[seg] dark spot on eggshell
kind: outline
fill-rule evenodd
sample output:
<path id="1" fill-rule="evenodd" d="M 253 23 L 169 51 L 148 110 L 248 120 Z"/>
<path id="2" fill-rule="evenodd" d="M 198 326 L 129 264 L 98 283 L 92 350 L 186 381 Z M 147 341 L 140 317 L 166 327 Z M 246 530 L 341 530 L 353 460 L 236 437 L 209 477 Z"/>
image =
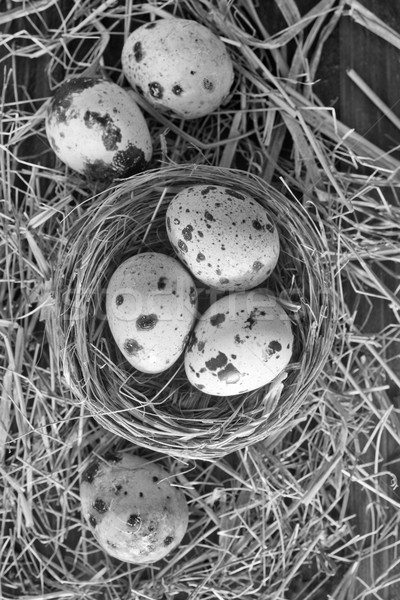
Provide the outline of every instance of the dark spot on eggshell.
<path id="1" fill-rule="evenodd" d="M 238 382 L 241 378 L 241 374 L 239 370 L 230 363 L 228 363 L 223 370 L 218 371 L 218 376 L 219 380 L 224 382 L 227 384 L 234 384 Z"/>
<path id="2" fill-rule="evenodd" d="M 197 255 L 196 260 L 197 262 L 201 262 L 205 260 L 205 255 L 203 253 L 199 252 Z"/>
<path id="3" fill-rule="evenodd" d="M 266 348 L 264 348 L 264 353 L 263 357 L 264 361 L 268 361 L 271 357 L 275 355 L 282 350 L 282 346 L 279 341 L 274 340 L 270 342 Z"/>
<path id="4" fill-rule="evenodd" d="M 173 542 L 174 538 L 171 536 L 167 536 L 164 540 L 163 542 L 164 546 L 168 546 L 169 545 Z"/>
<path id="5" fill-rule="evenodd" d="M 96 518 L 92 515 L 90 515 L 89 518 L 89 523 L 92 528 L 95 528 L 97 526 L 97 522 Z"/>
<path id="6" fill-rule="evenodd" d="M 115 495 L 119 495 L 120 491 L 121 493 L 122 488 L 122 484 L 117 484 L 114 489 Z"/>
<path id="7" fill-rule="evenodd" d="M 203 84 L 204 88 L 208 91 L 212 91 L 214 87 L 214 86 L 213 82 L 208 79 L 209 78 L 204 78 L 203 80 Z"/>
<path id="8" fill-rule="evenodd" d="M 189 224 L 182 230 L 182 234 L 183 238 L 187 241 L 191 241 L 192 239 L 193 226 Z"/>
<path id="9" fill-rule="evenodd" d="M 139 527 L 139 526 L 141 523 L 141 518 L 139 515 L 135 514 L 131 514 L 128 519 L 127 522 L 128 526 L 133 528 L 134 527 Z"/>
<path id="10" fill-rule="evenodd" d="M 206 387 L 202 384 L 197 383 L 196 386 L 199 390 L 205 389 L 203 388 Z"/>
<path id="11" fill-rule="evenodd" d="M 121 129 L 115 125 L 111 116 L 107 112 L 104 116 L 95 111 L 86 110 L 83 118 L 85 126 L 91 129 L 97 127 L 102 130 L 102 139 L 104 146 L 107 151 L 113 151 L 118 149 L 118 143 L 120 143 L 122 139 Z"/>
<path id="12" fill-rule="evenodd" d="M 200 230 L 198 230 L 198 232 L 197 232 L 199 237 L 202 238 L 204 237 L 204 233 Z"/>
<path id="13" fill-rule="evenodd" d="M 202 196 L 204 196 L 208 195 L 211 191 L 215 191 L 217 188 L 214 186 L 208 186 L 204 188 L 200 192 Z"/>
<path id="14" fill-rule="evenodd" d="M 274 340 L 270 342 L 268 346 L 273 352 L 278 352 L 282 350 L 282 346 L 280 342 L 275 340 Z"/>
<path id="15" fill-rule="evenodd" d="M 167 221 L 167 227 L 170 232 L 171 232 L 171 222 L 170 217 L 167 217 L 166 223 Z"/>
<path id="16" fill-rule="evenodd" d="M 235 354 L 231 354 L 231 358 L 234 359 L 238 358 L 237 357 L 237 355 Z"/>
<path id="17" fill-rule="evenodd" d="M 155 484 L 156 483 L 159 481 L 159 477 L 154 475 L 152 478 L 152 480 Z"/>
<path id="18" fill-rule="evenodd" d="M 98 460 L 95 460 L 89 465 L 83 473 L 82 476 L 82 482 L 85 482 L 91 484 L 97 475 L 100 469 L 100 464 Z"/>
<path id="19" fill-rule="evenodd" d="M 224 285 L 228 284 L 230 280 L 229 279 L 225 277 L 221 277 L 219 280 L 220 283 Z"/>
<path id="20" fill-rule="evenodd" d="M 71 96 L 67 95 L 66 97 L 57 99 L 57 103 L 54 102 L 54 97 L 50 107 L 52 110 L 52 118 L 54 118 L 57 123 L 65 123 L 67 120 L 67 112 L 72 104 L 72 100 Z"/>
<path id="21" fill-rule="evenodd" d="M 241 339 L 239 334 L 237 334 L 234 336 L 234 340 L 236 344 L 240 344 L 245 342 Z"/>
<path id="22" fill-rule="evenodd" d="M 215 219 L 213 215 L 208 211 L 205 211 L 204 216 L 205 219 L 209 221 L 215 221 Z"/>
<path id="23" fill-rule="evenodd" d="M 257 272 L 261 270 L 263 266 L 264 266 L 262 262 L 258 261 L 255 261 L 252 266 L 252 270 L 253 272 Z"/>
<path id="24" fill-rule="evenodd" d="M 123 346 L 126 353 L 133 356 L 137 355 L 143 348 L 135 339 L 126 339 Z"/>
<path id="25" fill-rule="evenodd" d="M 221 275 L 222 272 L 220 268 L 217 268 L 215 271 L 217 275 Z"/>
<path id="26" fill-rule="evenodd" d="M 238 192 L 234 190 L 227 188 L 225 188 L 226 193 L 230 196 L 240 200 L 245 200 L 245 196 Z"/>
<path id="27" fill-rule="evenodd" d="M 161 290 L 165 289 L 167 280 L 167 277 L 163 276 L 161 277 L 160 277 L 157 283 L 157 286 L 159 290 Z"/>
<path id="28" fill-rule="evenodd" d="M 178 240 L 178 247 L 181 251 L 186 253 L 188 250 L 188 248 L 186 244 L 183 240 Z"/>
<path id="29" fill-rule="evenodd" d="M 134 45 L 133 47 L 134 55 L 136 62 L 138 62 L 142 61 L 144 55 L 143 54 L 143 50 L 142 45 L 140 41 L 137 41 Z"/>
<path id="30" fill-rule="evenodd" d="M 136 327 L 141 330 L 153 330 L 156 325 L 158 321 L 158 318 L 156 314 L 152 313 L 150 314 L 143 314 L 138 317 L 136 321 Z"/>
<path id="31" fill-rule="evenodd" d="M 96 511 L 100 513 L 104 513 L 107 512 L 109 507 L 108 506 L 102 499 L 98 498 L 97 497 L 94 503 L 93 502 L 93 507 Z"/>
<path id="32" fill-rule="evenodd" d="M 140 491 L 139 493 L 139 497 L 142 498 L 143 498 L 144 495 L 143 492 Z"/>
<path id="33" fill-rule="evenodd" d="M 118 294 L 115 301 L 117 306 L 119 306 L 123 304 L 124 300 L 124 299 L 123 295 L 119 294 Z"/>
<path id="34" fill-rule="evenodd" d="M 245 328 L 247 328 L 251 330 L 257 321 L 258 309 L 253 309 L 250 313 L 249 317 L 246 319 L 245 324 L 246 322 Z"/>
<path id="35" fill-rule="evenodd" d="M 117 545 L 109 540 L 106 540 L 106 544 L 107 544 L 109 548 L 114 549 L 118 546 Z"/>
<path id="36" fill-rule="evenodd" d="M 257 230 L 261 230 L 265 228 L 264 227 L 262 223 L 257 219 L 254 219 L 252 222 L 252 224 L 253 228 Z"/>
<path id="37" fill-rule="evenodd" d="M 200 353 L 201 352 L 203 351 L 205 346 L 205 342 L 203 341 L 199 341 L 197 345 L 197 347 Z"/>
<path id="38" fill-rule="evenodd" d="M 157 523 L 156 523 L 153 521 L 151 521 L 148 527 L 148 531 L 151 533 L 152 533 L 157 530 Z"/>
<path id="39" fill-rule="evenodd" d="M 149 90 L 150 94 L 153 98 L 160 99 L 162 99 L 164 94 L 164 89 L 162 85 L 158 82 L 150 82 L 148 85 Z"/>
<path id="40" fill-rule="evenodd" d="M 221 313 L 217 313 L 219 314 L 213 315 L 210 319 L 210 324 L 217 327 L 222 324 L 225 320 L 226 319 L 225 314 Z"/>
<path id="41" fill-rule="evenodd" d="M 146 31 L 147 29 L 151 29 L 155 27 L 156 27 L 157 23 L 155 22 L 154 22 L 147 24 L 145 27 Z"/>
<path id="42" fill-rule="evenodd" d="M 125 150 L 118 150 L 114 155 L 112 163 L 113 168 L 117 175 L 123 177 L 127 177 L 143 171 L 147 167 L 148 163 L 143 150 L 135 146 L 130 142 Z"/>
<path id="43" fill-rule="evenodd" d="M 223 353 L 219 351 L 217 356 L 212 358 L 205 362 L 205 366 L 211 371 L 215 371 L 224 367 L 228 362 L 228 360 L 227 356 Z"/>
<path id="44" fill-rule="evenodd" d="M 172 89 L 173 94 L 177 96 L 181 96 L 183 92 L 183 88 L 178 84 L 177 84 L 173 86 Z"/>

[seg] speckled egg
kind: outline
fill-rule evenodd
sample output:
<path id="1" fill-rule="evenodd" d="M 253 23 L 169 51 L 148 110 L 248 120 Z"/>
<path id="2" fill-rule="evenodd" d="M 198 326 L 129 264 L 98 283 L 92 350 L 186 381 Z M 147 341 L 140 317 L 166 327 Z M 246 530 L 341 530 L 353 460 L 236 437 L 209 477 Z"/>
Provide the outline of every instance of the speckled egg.
<path id="1" fill-rule="evenodd" d="M 46 117 L 46 133 L 51 147 L 57 156 L 72 169 L 84 175 L 90 180 L 107 182 L 119 177 L 125 177 L 144 170 L 150 161 L 152 154 L 152 141 L 147 123 L 140 109 L 127 90 L 112 82 L 99 77 L 76 77 L 64 82 L 50 101 Z"/>
<path id="2" fill-rule="evenodd" d="M 221 291 L 233 291 L 248 290 L 260 284 L 271 274 L 277 263 L 280 250 L 279 235 L 276 227 L 265 208 L 247 194 L 223 186 L 211 185 L 196 185 L 182 190 L 171 200 L 166 213 L 166 225 L 168 237 L 177 255 L 197 278 L 208 286 Z"/>
<path id="3" fill-rule="evenodd" d="M 171 367 L 183 352 L 197 314 L 197 291 L 193 279 L 181 263 L 172 257 L 157 252 L 144 252 L 128 258 L 114 271 L 108 283 L 106 295 L 106 313 L 109 326 L 114 339 L 121 352 L 133 367 L 145 373 L 160 373 Z"/>
<path id="4" fill-rule="evenodd" d="M 192 20 L 172 18 L 155 21 L 141 26 L 132 32 L 125 42 L 122 53 L 122 69 L 129 83 L 153 105 L 162 110 L 166 109 L 186 120 L 205 116 L 218 108 L 228 96 L 234 79 L 234 73 L 232 61 L 224 43 L 209 28 Z"/>
<path id="5" fill-rule="evenodd" d="M 222 297 L 211 305 L 200 318 L 193 332 L 185 353 L 185 371 L 191 384 L 205 393 L 220 396 L 230 396 L 255 390 L 269 383 L 285 370 L 291 359 L 294 339 L 290 317 L 269 291 L 260 288 L 246 292 L 235 292 Z"/>
<path id="6" fill-rule="evenodd" d="M 161 466 L 133 454 L 121 453 L 109 453 L 103 457 L 93 459 L 82 474 L 80 488 L 81 509 L 82 515 L 98 542 L 107 553 L 116 558 L 129 563 L 142 564 L 152 563 L 163 558 L 180 544 L 186 532 L 188 524 L 188 507 L 184 494 L 180 488 L 172 484 L 170 474 Z"/>

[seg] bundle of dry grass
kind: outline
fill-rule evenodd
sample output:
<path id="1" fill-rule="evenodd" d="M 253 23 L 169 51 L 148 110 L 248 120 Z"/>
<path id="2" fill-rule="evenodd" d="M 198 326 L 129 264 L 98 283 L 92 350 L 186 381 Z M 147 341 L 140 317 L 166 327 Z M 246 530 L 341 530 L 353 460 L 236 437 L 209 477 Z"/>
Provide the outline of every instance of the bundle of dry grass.
<path id="1" fill-rule="evenodd" d="M 84 213 L 69 233 L 66 245 L 55 268 L 54 295 L 54 318 L 49 321 L 51 338 L 58 339 L 56 349 L 72 390 L 102 425 L 118 435 L 152 449 L 187 458 L 213 458 L 227 454 L 282 430 L 294 418 L 327 360 L 334 339 L 338 312 L 338 299 L 334 291 L 336 259 L 330 256 L 322 224 L 298 203 L 287 198 L 255 176 L 230 169 L 194 165 L 161 168 L 133 177 L 87 203 Z M 265 284 L 286 308 L 291 318 L 296 342 L 290 365 L 284 374 L 262 389 L 232 397 L 220 398 L 204 394 L 191 386 L 186 379 L 182 360 L 158 376 L 143 374 L 129 366 L 116 348 L 108 327 L 105 309 L 105 292 L 112 273 L 126 258 L 145 251 L 174 254 L 167 237 L 165 214 L 169 201 L 181 189 L 195 184 L 220 185 L 249 194 L 264 206 L 278 228 L 281 250 L 277 268 Z M 213 301 L 203 287 L 202 312 Z"/>
<path id="2" fill-rule="evenodd" d="M 398 285 L 399 247 L 398 160 L 339 122 L 332 107 L 324 106 L 315 94 L 314 83 L 326 41 L 344 14 L 399 48 L 399 35 L 356 1 L 320 0 L 305 14 L 294 0 L 278 1 L 280 19 L 270 35 L 254 1 L 195 0 L 136 2 L 91 0 L 75 3 L 37 0 L 29 3 L 6 3 L 0 14 L 3 91 L 1 98 L 1 267 L 3 271 L 0 311 L 2 388 L 0 423 L 0 596 L 5 599 L 182 600 L 231 600 L 237 597 L 271 600 L 350 600 L 389 599 L 399 584 L 398 420 L 399 356 L 400 341 Z M 54 266 L 77 234 L 76 220 L 83 223 L 89 205 L 94 215 L 102 197 L 57 161 L 48 148 L 43 121 L 47 97 L 66 76 L 97 72 L 123 83 L 118 52 L 132 24 L 172 14 L 191 17 L 212 27 L 224 40 L 234 58 L 237 79 L 228 104 L 198 124 L 160 116 L 136 96 L 148 118 L 155 141 L 154 167 L 177 169 L 182 163 L 243 170 L 276 187 L 304 218 L 308 211 L 312 222 L 324 232 L 328 270 L 334 279 L 338 320 L 334 342 L 325 365 L 282 432 L 213 461 L 186 460 L 157 455 L 177 476 L 191 507 L 190 527 L 181 547 L 165 562 L 146 568 L 123 564 L 106 556 L 82 522 L 79 500 L 79 477 L 89 458 L 113 445 L 129 449 L 132 445 L 99 426 L 59 376 L 59 362 L 45 336 L 43 319 L 52 314 L 51 283 Z M 393 321 L 369 334 L 363 327 L 373 314 L 376 299 L 383 301 Z M 363 91 L 396 122 L 392 111 L 365 85 Z M 152 201 L 156 223 L 163 184 Z M 155 455 L 141 446 L 138 452 Z"/>

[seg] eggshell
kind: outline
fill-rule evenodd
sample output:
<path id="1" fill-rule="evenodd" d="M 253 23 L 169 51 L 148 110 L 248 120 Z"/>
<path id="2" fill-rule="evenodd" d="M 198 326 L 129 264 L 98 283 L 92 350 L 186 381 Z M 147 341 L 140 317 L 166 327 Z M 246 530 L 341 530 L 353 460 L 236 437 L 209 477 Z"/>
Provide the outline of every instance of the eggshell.
<path id="1" fill-rule="evenodd" d="M 197 315 L 197 291 L 193 279 L 181 263 L 172 257 L 160 253 L 146 252 L 128 258 L 115 270 L 108 283 L 106 297 L 106 313 L 111 332 L 116 343 L 127 360 L 137 369 L 146 373 L 159 373 L 172 366 L 182 353 Z"/>
<path id="2" fill-rule="evenodd" d="M 192 385 L 206 393 L 218 396 L 229 396 L 255 390 L 269 383 L 285 370 L 291 359 L 294 340 L 289 316 L 273 296 L 266 289 L 260 289 L 244 292 L 237 292 L 226 295 L 212 304 L 200 318 L 193 332 L 185 353 L 185 369 L 188 379 Z"/>
<path id="3" fill-rule="evenodd" d="M 139 107 L 128 92 L 116 84 L 102 78 L 76 77 L 64 82 L 50 101 L 46 117 L 46 132 L 50 145 L 57 156 L 72 169 L 91 180 L 106 181 L 119 177 L 124 177 L 144 170 L 152 157 L 152 141 L 147 123 Z"/>
<path id="4" fill-rule="evenodd" d="M 172 484 L 170 475 L 163 467 L 132 454 L 118 453 L 114 454 L 110 453 L 103 458 L 94 458 L 81 476 L 80 494 L 82 515 L 99 543 L 108 554 L 125 562 L 140 564 L 152 563 L 163 558 L 180 544 L 185 534 L 188 524 L 188 506 L 182 490 Z"/>
<path id="5" fill-rule="evenodd" d="M 122 69 L 129 83 L 141 93 L 153 105 L 162 110 L 167 109 L 186 120 L 204 116 L 216 110 L 227 98 L 234 79 L 234 72 L 231 58 L 223 42 L 209 29 L 193 20 L 172 18 L 155 21 L 141 26 L 132 32 L 125 42 L 122 53 Z"/>
<path id="6" fill-rule="evenodd" d="M 223 186 L 209 185 L 196 185 L 182 190 L 171 200 L 166 213 L 166 224 L 168 237 L 178 256 L 198 279 L 208 286 L 221 291 L 235 291 L 246 290 L 256 287 L 270 275 L 275 267 L 279 258 L 280 246 L 278 231 L 265 208 L 247 194 Z"/>

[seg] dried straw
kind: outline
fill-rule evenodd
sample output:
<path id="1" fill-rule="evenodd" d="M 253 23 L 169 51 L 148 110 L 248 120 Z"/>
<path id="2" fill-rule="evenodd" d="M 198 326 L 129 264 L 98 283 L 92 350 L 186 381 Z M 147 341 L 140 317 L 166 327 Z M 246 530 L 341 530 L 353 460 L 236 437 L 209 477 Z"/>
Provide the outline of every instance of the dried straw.
<path id="1" fill-rule="evenodd" d="M 5 599 L 138 600 L 231 600 L 238 597 L 271 600 L 362 600 L 395 598 L 400 581 L 399 548 L 399 371 L 400 338 L 399 315 L 399 163 L 395 152 L 385 152 L 339 121 L 333 108 L 320 102 L 314 86 L 325 45 L 343 15 L 399 48 L 400 35 L 355 0 L 321 0 L 303 15 L 294 0 L 276 2 L 282 17 L 279 26 L 262 24 L 254 0 L 181 0 L 141 2 L 90 0 L 72 3 L 38 0 L 27 3 L 5 2 L 0 14 L 1 110 L 0 152 L 1 220 L 0 257 L 2 271 L 0 313 L 1 398 L 0 423 L 0 597 Z M 184 123 L 158 114 L 143 104 L 155 141 L 155 167 L 187 163 L 245 170 L 280 189 L 291 203 L 311 210 L 314 226 L 320 221 L 329 247 L 328 263 L 333 265 L 338 320 L 334 344 L 324 368 L 305 397 L 295 416 L 280 433 L 214 461 L 184 461 L 148 452 L 150 458 L 164 461 L 182 485 L 191 507 L 191 522 L 184 543 L 166 562 L 147 569 L 113 561 L 99 547 L 81 520 L 78 495 L 80 474 L 90 457 L 114 444 L 130 449 L 131 445 L 101 427 L 76 400 L 58 372 L 59 360 L 46 340 L 42 318 L 52 313 L 50 277 L 77 219 L 83 218 L 95 190 L 53 158 L 45 137 L 43 119 L 46 100 L 66 75 L 100 72 L 124 84 L 117 55 L 124 39 L 135 23 L 173 14 L 192 17 L 211 26 L 225 40 L 234 58 L 237 77 L 232 97 L 226 105 L 202 122 Z M 391 317 L 384 322 L 376 310 L 377 298 Z M 379 89 L 364 92 L 379 105 Z"/>

